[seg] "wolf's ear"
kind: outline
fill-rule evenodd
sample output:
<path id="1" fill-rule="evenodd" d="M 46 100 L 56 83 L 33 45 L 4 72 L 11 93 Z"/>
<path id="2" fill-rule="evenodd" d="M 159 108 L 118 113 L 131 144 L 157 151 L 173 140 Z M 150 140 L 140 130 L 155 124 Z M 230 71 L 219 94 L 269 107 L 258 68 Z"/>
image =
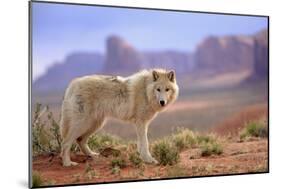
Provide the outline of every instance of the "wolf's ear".
<path id="1" fill-rule="evenodd" d="M 170 81 L 173 82 L 175 81 L 175 72 L 176 71 L 172 70 L 168 72 L 168 75 L 167 75 Z"/>
<path id="2" fill-rule="evenodd" d="M 159 78 L 159 74 L 154 70 L 152 72 L 154 82 L 155 81 Z"/>

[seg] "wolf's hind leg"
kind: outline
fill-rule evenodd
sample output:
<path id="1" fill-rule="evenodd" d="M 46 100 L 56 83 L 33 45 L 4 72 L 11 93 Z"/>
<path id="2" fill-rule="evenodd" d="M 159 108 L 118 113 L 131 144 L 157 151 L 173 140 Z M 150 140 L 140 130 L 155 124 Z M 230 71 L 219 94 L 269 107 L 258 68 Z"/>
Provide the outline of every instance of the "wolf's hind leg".
<path id="1" fill-rule="evenodd" d="M 80 120 L 78 122 L 77 118 L 76 121 L 70 121 L 69 123 L 67 132 L 62 135 L 61 155 L 63 166 L 74 166 L 78 163 L 71 161 L 70 156 L 70 152 L 72 144 L 73 144 L 78 137 L 82 135 L 81 133 L 85 133 L 85 132 L 87 128 L 83 127 L 80 127 L 80 126 L 85 124 L 85 122 Z"/>
<path id="2" fill-rule="evenodd" d="M 71 131 L 70 126 L 70 121 L 67 119 L 62 115 L 62 117 L 60 123 L 60 132 L 62 139 L 60 157 L 61 157 L 63 166 L 68 166 L 77 165 L 77 163 L 76 162 L 72 162 L 70 158 L 70 152 L 71 146 L 75 139 L 74 133 Z"/>
<path id="3" fill-rule="evenodd" d="M 70 150 L 73 143 L 75 139 L 75 138 L 74 134 L 69 134 L 68 132 L 68 134 L 65 138 L 64 137 L 62 141 L 61 154 L 62 162 L 63 166 L 74 166 L 78 164 L 78 163 L 71 161 L 70 156 Z"/>
<path id="4" fill-rule="evenodd" d="M 86 155 L 92 157 L 99 155 L 98 153 L 94 152 L 89 148 L 88 144 L 88 140 L 91 135 L 95 133 L 99 129 L 103 126 L 103 120 L 99 121 L 96 121 L 90 129 L 84 134 L 77 138 L 77 143 L 79 146 L 82 152 Z"/>

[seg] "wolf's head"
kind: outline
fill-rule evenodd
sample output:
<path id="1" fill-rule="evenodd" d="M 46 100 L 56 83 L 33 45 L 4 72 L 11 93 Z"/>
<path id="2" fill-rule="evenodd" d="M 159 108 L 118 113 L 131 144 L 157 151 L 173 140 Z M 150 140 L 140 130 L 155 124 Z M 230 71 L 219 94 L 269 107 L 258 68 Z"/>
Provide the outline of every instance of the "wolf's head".
<path id="1" fill-rule="evenodd" d="M 147 96 L 151 104 L 158 110 L 160 110 L 164 108 L 171 103 L 175 101 L 178 95 L 178 90 L 179 92 L 178 86 L 176 82 L 176 78 L 175 71 L 171 70 L 172 71 L 168 71 L 160 69 L 155 69 L 151 71 L 151 78 L 149 83 L 147 87 Z"/>

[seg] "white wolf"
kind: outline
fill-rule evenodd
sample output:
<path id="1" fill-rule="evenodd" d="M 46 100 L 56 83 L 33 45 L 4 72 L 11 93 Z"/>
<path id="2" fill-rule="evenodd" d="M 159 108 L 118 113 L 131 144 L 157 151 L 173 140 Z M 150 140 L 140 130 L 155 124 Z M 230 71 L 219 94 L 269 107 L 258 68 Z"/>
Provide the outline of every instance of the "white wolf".
<path id="1" fill-rule="evenodd" d="M 169 104 L 176 100 L 179 91 L 174 71 L 168 71 L 161 69 L 155 69 L 153 70 L 144 70 L 125 78 L 118 76 L 110 76 L 100 75 L 86 76 L 75 79 L 71 82 L 66 91 L 62 105 L 60 128 L 62 139 L 61 157 L 64 166 L 78 165 L 76 162 L 71 161 L 70 156 L 70 149 L 75 140 L 83 153 L 89 156 L 94 156 L 98 154 L 91 151 L 87 144 L 88 138 L 99 129 L 102 127 L 107 117 L 112 117 L 126 121 L 135 125 L 137 136 L 137 147 L 141 157 L 146 163 L 158 163 L 150 154 L 147 133 L 149 124 L 153 118 Z"/>

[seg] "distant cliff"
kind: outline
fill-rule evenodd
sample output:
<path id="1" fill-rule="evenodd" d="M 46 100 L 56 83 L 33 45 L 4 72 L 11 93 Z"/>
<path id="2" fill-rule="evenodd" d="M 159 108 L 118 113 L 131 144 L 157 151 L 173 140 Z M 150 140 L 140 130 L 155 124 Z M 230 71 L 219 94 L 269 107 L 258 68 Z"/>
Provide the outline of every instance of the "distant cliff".
<path id="1" fill-rule="evenodd" d="M 250 78 L 254 79 L 258 78 L 265 79 L 268 72 L 268 32 L 266 28 L 254 35 L 248 36 L 230 36 L 218 37 L 212 36 L 208 37 L 199 43 L 194 53 L 185 52 L 181 52 L 173 50 L 159 51 L 151 51 L 141 52 L 136 49 L 130 44 L 120 37 L 116 36 L 111 36 L 106 39 L 106 51 L 105 55 L 92 52 L 87 53 L 83 52 L 70 54 L 63 62 L 56 63 L 49 68 L 46 73 L 36 80 L 33 84 L 33 90 L 39 91 L 64 90 L 67 85 L 73 78 L 85 75 L 102 73 L 105 74 L 113 74 L 128 75 L 141 69 L 159 67 L 170 69 L 175 69 L 179 76 L 194 75 L 205 78 L 224 73 L 231 73 L 245 71 L 252 73 Z"/>
<path id="2" fill-rule="evenodd" d="M 263 78 L 267 76 L 269 67 L 268 58 L 269 60 L 268 47 L 268 30 L 264 30 L 255 35 L 254 38 L 254 47 L 255 61 L 254 68 L 255 74 L 254 72 L 254 77 Z"/>
<path id="3" fill-rule="evenodd" d="M 141 55 L 130 45 L 122 39 L 116 36 L 112 36 L 107 39 L 106 44 L 106 58 L 104 68 L 104 72 L 109 73 L 132 72 L 135 71 L 141 68 Z"/>
<path id="4" fill-rule="evenodd" d="M 202 41 L 198 46 L 196 51 L 194 55 L 195 67 L 196 71 L 205 73 L 211 75 L 229 72 L 235 72 L 239 71 L 248 70 L 256 77 L 264 77 L 267 75 L 268 67 L 268 45 L 267 30 L 264 30 L 252 36 L 237 36 L 215 37 L 209 37 Z"/>
<path id="5" fill-rule="evenodd" d="M 188 53 L 173 51 L 145 52 L 139 52 L 124 40 L 121 38 L 116 36 L 112 36 L 107 39 L 107 43 L 106 59 L 104 67 L 104 73 L 111 73 L 127 74 L 138 71 L 140 69 L 155 67 L 160 67 L 168 69 L 175 69 L 179 72 L 184 72 L 191 67 L 189 63 L 190 63 Z"/>
<path id="6" fill-rule="evenodd" d="M 195 53 L 196 69 L 200 71 L 207 71 L 212 72 L 217 74 L 223 72 L 238 71 L 248 69 L 252 69 L 254 64 L 254 56 L 253 39 L 250 37 L 242 37 L 231 36 L 225 37 L 220 38 L 216 37 L 209 37 L 202 42 L 198 47 Z"/>
<path id="7" fill-rule="evenodd" d="M 59 62 L 54 64 L 48 69 L 46 73 L 37 79 L 33 84 L 33 89 L 36 91 L 58 91 L 64 89 L 71 80 L 76 77 L 97 73 L 102 71 L 103 63 L 104 59 L 102 55 L 95 53 L 86 53 L 82 52 L 80 53 L 74 53 L 69 55 L 63 62 Z"/>

